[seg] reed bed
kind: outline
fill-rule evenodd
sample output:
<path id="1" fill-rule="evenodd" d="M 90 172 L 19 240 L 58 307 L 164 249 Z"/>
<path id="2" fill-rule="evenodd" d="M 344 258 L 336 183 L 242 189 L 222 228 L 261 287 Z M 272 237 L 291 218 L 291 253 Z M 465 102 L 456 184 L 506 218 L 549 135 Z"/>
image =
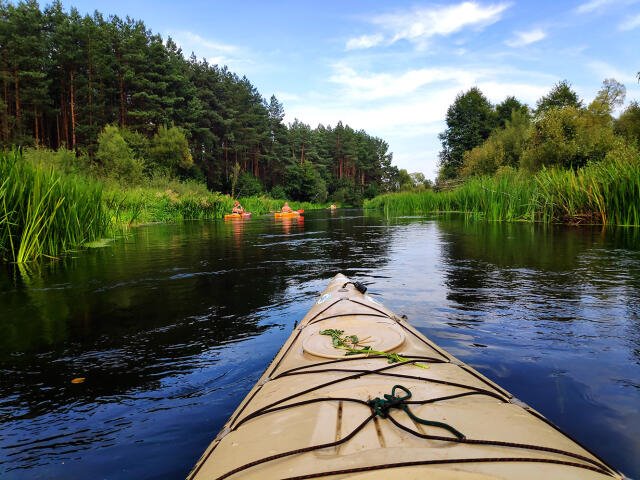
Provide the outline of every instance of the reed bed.
<path id="1" fill-rule="evenodd" d="M 381 195 L 364 203 L 366 209 L 382 209 L 387 216 L 402 215 L 417 215 L 431 213 L 459 212 L 494 221 L 504 220 L 509 221 L 532 220 L 535 212 L 535 184 L 531 179 L 518 174 L 504 174 L 498 177 L 487 177 L 471 179 L 459 187 L 452 190 L 439 192 L 428 190 L 417 192 L 404 192 Z"/>
<path id="2" fill-rule="evenodd" d="M 420 192 L 404 192 L 382 195 L 365 202 L 365 208 L 382 210 L 386 216 L 411 215 L 446 212 L 458 212 L 491 221 L 522 221 L 552 223 L 640 226 L 640 158 L 635 154 L 622 156 L 611 155 L 604 161 L 576 170 L 544 169 L 533 176 L 514 171 L 491 177 L 473 178 L 453 190 L 440 192 L 428 190 Z"/>
<path id="3" fill-rule="evenodd" d="M 22 264 L 43 256 L 54 257 L 79 245 L 103 236 L 108 231 L 108 218 L 105 213 L 102 202 L 102 184 L 96 181 L 71 175 L 62 175 L 51 168 L 37 167 L 26 161 L 16 152 L 0 153 L 0 255 L 4 260 Z"/>

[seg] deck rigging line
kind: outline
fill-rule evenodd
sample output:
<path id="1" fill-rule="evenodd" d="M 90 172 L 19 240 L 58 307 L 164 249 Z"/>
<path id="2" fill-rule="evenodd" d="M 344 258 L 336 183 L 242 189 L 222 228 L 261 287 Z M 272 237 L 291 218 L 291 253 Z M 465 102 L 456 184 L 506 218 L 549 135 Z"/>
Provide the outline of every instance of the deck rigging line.
<path id="1" fill-rule="evenodd" d="M 513 396 L 465 366 L 453 361 L 448 355 L 414 332 L 398 319 L 375 307 L 347 297 L 341 297 L 313 316 L 302 328 L 298 327 L 295 335 L 284 352 L 278 355 L 278 361 L 270 370 L 265 382 L 261 383 L 229 422 L 230 427 L 227 434 L 236 430 L 252 419 L 275 412 L 321 402 L 346 402 L 360 404 L 370 409 L 370 414 L 347 435 L 335 441 L 296 449 L 262 458 L 237 467 L 214 479 L 223 480 L 250 468 L 279 459 L 326 448 L 336 447 L 347 442 L 357 435 L 366 425 L 378 416 L 387 419 L 399 428 L 417 437 L 428 440 L 529 450 L 565 456 L 585 463 L 553 458 L 523 457 L 489 457 L 429 460 L 392 463 L 313 473 L 291 477 L 284 480 L 299 480 L 409 466 L 499 462 L 547 463 L 585 469 L 613 477 L 618 473 L 602 461 L 571 452 L 544 446 L 502 441 L 469 438 L 452 426 L 439 422 L 422 419 L 411 413 L 408 406 L 444 402 L 472 395 L 484 395 L 505 403 L 512 403 Z M 393 320 L 443 358 L 406 356 L 410 360 L 372 369 L 361 368 L 351 369 L 332 368 L 337 364 L 366 359 L 388 359 L 384 356 L 348 357 L 327 361 L 323 361 L 297 367 L 273 375 L 299 337 L 302 330 L 309 325 L 345 315 L 330 315 L 318 318 L 338 302 L 347 300 L 378 312 L 377 316 L 382 316 Z M 411 394 L 409 390 L 399 385 L 394 386 L 390 395 L 384 394 L 385 399 L 366 400 L 347 397 L 319 397 L 283 404 L 313 392 L 338 383 L 360 378 L 369 375 L 376 375 L 407 379 L 461 388 L 464 392 L 430 399 L 410 400 Z M 306 389 L 266 405 L 239 419 L 240 415 L 265 384 L 290 376 L 309 375 L 327 372 L 344 373 L 348 375 Z M 448 363 L 457 366 L 492 389 L 414 375 L 409 375 L 391 371 L 399 367 L 419 362 L 437 364 Z M 391 415 L 390 408 L 399 408 L 416 422 L 449 431 L 454 437 L 422 433 L 404 425 Z M 541 415 L 529 408 L 521 407 L 526 411 L 547 423 L 565 436 L 570 437 Z M 216 444 L 203 458 L 193 474 L 197 472 L 218 445 Z M 405 392 L 405 397 L 399 397 L 394 394 L 397 387 Z M 590 453 L 588 449 L 571 439 Z"/>

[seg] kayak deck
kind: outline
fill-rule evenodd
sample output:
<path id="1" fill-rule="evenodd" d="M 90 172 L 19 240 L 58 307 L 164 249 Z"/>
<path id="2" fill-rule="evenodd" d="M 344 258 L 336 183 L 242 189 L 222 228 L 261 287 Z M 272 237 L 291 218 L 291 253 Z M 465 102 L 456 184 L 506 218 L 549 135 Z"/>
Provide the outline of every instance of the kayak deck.
<path id="1" fill-rule="evenodd" d="M 346 277 L 338 274 L 297 327 L 261 377 L 205 452 L 189 475 L 188 479 L 353 478 L 363 479 L 384 478 L 480 479 L 499 478 L 537 479 L 545 477 L 556 479 L 588 479 L 623 478 L 620 474 L 559 430 L 536 411 L 523 404 L 502 388 L 440 348 L 399 317 L 369 296 L 356 290 Z M 345 356 L 325 332 L 330 329 L 343 331 L 345 335 L 355 335 L 378 353 Z"/>
<path id="2" fill-rule="evenodd" d="M 246 213 L 238 214 L 240 213 L 225 214 L 224 217 L 225 220 L 232 219 L 246 219 L 251 218 L 251 213 L 249 212 L 244 212 Z"/>
<path id="3" fill-rule="evenodd" d="M 300 217 L 301 213 L 295 211 L 293 212 L 275 212 L 274 215 L 275 218 L 295 218 Z"/>

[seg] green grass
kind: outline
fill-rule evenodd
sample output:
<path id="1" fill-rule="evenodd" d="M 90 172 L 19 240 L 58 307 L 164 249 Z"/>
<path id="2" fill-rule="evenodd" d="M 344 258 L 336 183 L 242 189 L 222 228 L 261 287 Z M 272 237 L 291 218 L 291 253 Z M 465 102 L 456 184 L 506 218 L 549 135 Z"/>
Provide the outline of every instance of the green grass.
<path id="1" fill-rule="evenodd" d="M 61 174 L 52 168 L 38 167 L 26 161 L 15 152 L 0 154 L 0 255 L 3 259 L 21 264 L 43 256 L 54 257 L 83 243 L 103 236 L 108 231 L 108 220 L 102 205 L 102 186 L 99 182 L 82 177 Z"/>
<path id="2" fill-rule="evenodd" d="M 404 192 L 381 195 L 365 202 L 365 208 L 382 210 L 386 216 L 411 215 L 445 212 L 461 212 L 474 217 L 492 221 L 520 221 L 556 223 L 640 226 L 640 158 L 636 155 L 618 156 L 612 155 L 602 162 L 592 164 L 577 170 L 544 169 L 534 175 L 511 171 L 492 177 L 472 178 L 460 186 L 450 191 L 436 192 L 430 190 L 419 192 Z"/>

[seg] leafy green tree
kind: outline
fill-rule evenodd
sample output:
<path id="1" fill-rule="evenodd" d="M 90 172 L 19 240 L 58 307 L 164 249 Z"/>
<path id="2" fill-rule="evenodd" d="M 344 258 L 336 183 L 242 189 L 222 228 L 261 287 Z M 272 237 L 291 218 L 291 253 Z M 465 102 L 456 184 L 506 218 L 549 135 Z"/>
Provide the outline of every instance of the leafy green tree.
<path id="1" fill-rule="evenodd" d="M 615 123 L 614 128 L 616 133 L 620 135 L 629 142 L 634 144 L 640 147 L 640 104 L 636 101 L 632 101 L 622 113 Z"/>
<path id="2" fill-rule="evenodd" d="M 626 94 L 626 87 L 612 78 L 610 79 L 605 79 L 601 88 L 594 99 L 590 104 L 588 108 L 593 114 L 604 116 L 608 121 L 616 108 L 623 105 Z"/>
<path id="3" fill-rule="evenodd" d="M 497 126 L 504 128 L 507 122 L 512 119 L 512 114 L 515 110 L 524 116 L 529 117 L 530 115 L 529 107 L 518 100 L 513 96 L 508 96 L 503 102 L 497 104 L 495 108 L 497 117 Z"/>
<path id="4" fill-rule="evenodd" d="M 150 157 L 150 140 L 146 135 L 128 128 L 120 128 L 119 132 L 133 153 L 133 157 L 147 161 Z M 146 167 L 149 167 L 148 163 Z"/>
<path id="5" fill-rule="evenodd" d="M 570 83 L 566 80 L 562 80 L 554 85 L 548 94 L 539 99 L 536 105 L 536 113 L 538 116 L 543 114 L 549 110 L 555 108 L 572 107 L 578 109 L 582 108 L 582 102 L 575 91 L 571 89 Z"/>
<path id="6" fill-rule="evenodd" d="M 413 179 L 406 169 L 400 169 L 398 177 L 398 190 L 403 191 L 412 190 L 415 186 Z"/>
<path id="7" fill-rule="evenodd" d="M 616 139 L 611 124 L 604 124 L 593 119 L 593 113 L 572 107 L 557 108 L 547 111 L 545 115 L 534 124 L 534 130 L 529 144 L 523 153 L 521 163 L 523 167 L 531 171 L 535 171 L 543 166 L 549 166 L 553 165 L 565 168 L 576 168 L 584 166 L 589 162 L 601 161 L 616 144 Z"/>
<path id="8" fill-rule="evenodd" d="M 288 161 L 289 141 L 287 128 L 283 122 L 285 114 L 283 106 L 278 100 L 275 95 L 272 95 L 267 106 L 269 121 L 269 138 L 265 145 L 265 161 L 266 165 L 265 182 L 267 185 L 272 186 L 282 181 L 282 173 Z"/>
<path id="9" fill-rule="evenodd" d="M 108 176 L 113 177 L 124 183 L 138 183 L 142 180 L 144 164 L 141 160 L 135 158 L 133 153 L 122 136 L 117 126 L 111 125 L 107 125 L 99 135 L 98 142 L 98 148 L 96 156 L 101 163 L 104 173 Z"/>
<path id="10" fill-rule="evenodd" d="M 504 128 L 494 130 L 488 139 L 481 145 L 464 153 L 464 164 L 462 170 L 462 176 L 485 175 L 492 175 L 502 167 L 519 168 L 522 154 L 527 145 L 532 133 L 531 121 L 528 112 L 513 109 L 511 119 L 507 121 Z"/>
<path id="11" fill-rule="evenodd" d="M 276 185 L 271 189 L 270 194 L 272 198 L 277 199 L 286 199 L 287 197 L 286 191 L 282 185 Z"/>
<path id="12" fill-rule="evenodd" d="M 250 173 L 246 172 L 242 172 L 239 176 L 236 188 L 237 190 L 237 196 L 249 196 L 258 195 L 263 192 L 263 186 L 259 179 Z"/>
<path id="13" fill-rule="evenodd" d="M 193 160 L 185 134 L 180 128 L 174 126 L 169 128 L 161 126 L 152 139 L 149 150 L 149 160 L 152 170 L 163 171 L 170 175 L 176 175 L 189 169 L 193 164 Z"/>
<path id="14" fill-rule="evenodd" d="M 447 129 L 439 135 L 443 148 L 440 154 L 440 166 L 439 177 L 444 180 L 458 177 L 463 163 L 464 152 L 482 144 L 496 125 L 496 116 L 491 104 L 477 87 L 473 87 L 468 92 L 459 94 L 447 111 L 446 119 Z"/>
<path id="15" fill-rule="evenodd" d="M 295 163 L 286 168 L 285 181 L 287 196 L 293 200 L 304 201 L 325 202 L 327 195 L 326 184 L 310 162 L 306 162 L 301 164 Z"/>

